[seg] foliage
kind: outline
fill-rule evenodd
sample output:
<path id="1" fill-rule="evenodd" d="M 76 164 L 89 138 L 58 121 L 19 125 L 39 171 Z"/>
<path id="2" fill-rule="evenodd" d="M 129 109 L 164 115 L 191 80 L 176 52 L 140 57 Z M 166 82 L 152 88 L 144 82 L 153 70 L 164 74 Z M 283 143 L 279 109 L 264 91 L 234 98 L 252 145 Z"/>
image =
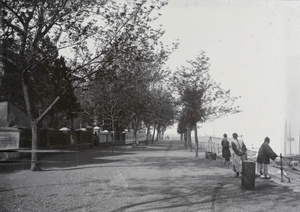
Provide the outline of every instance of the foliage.
<path id="1" fill-rule="evenodd" d="M 95 10 L 95 6 L 99 6 L 103 5 L 103 1 L 93 0 L 87 0 L 83 1 L 75 0 L 33 0 L 29 1 L 25 0 L 1 0 L 1 9 L 2 24 L 1 29 L 3 29 L 1 40 L 6 58 L 11 58 L 21 77 L 22 89 L 28 116 L 31 121 L 32 131 L 32 149 L 36 151 L 38 142 L 37 137 L 38 124 L 70 89 L 69 84 L 61 86 L 60 85 L 52 99 L 46 100 L 49 104 L 41 111 L 35 109 L 43 104 L 36 94 L 36 90 L 35 86 L 38 86 L 39 74 L 36 72 L 49 61 L 51 63 L 57 52 L 57 48 L 51 53 L 52 48 L 49 44 L 48 54 L 43 54 L 43 42 L 48 38 L 51 43 L 56 45 L 59 49 L 66 45 L 70 46 L 83 44 L 85 41 L 97 28 L 91 28 L 92 21 L 86 21 L 87 17 Z M 32 170 L 37 170 L 41 169 L 37 165 L 37 154 L 35 151 L 32 155 Z M 73 69 L 73 73 L 67 74 L 69 80 L 78 71 Z M 88 27 L 89 34 L 83 33 L 83 30 Z M 41 104 L 34 104 L 38 100 Z"/>
<path id="2" fill-rule="evenodd" d="M 54 108 L 47 115 L 48 122 L 52 123 L 51 119 L 57 119 L 56 123 L 61 123 L 65 116 L 68 119 L 73 118 L 78 110 L 79 106 L 73 92 L 72 84 L 68 77 L 70 73 L 70 69 L 66 67 L 65 61 L 63 57 L 58 58 L 58 53 L 56 48 L 50 41 L 48 37 L 47 37 L 41 41 L 41 48 L 38 52 L 40 57 L 45 57 L 42 55 L 47 55 L 47 59 L 44 60 L 44 62 L 37 65 L 32 69 L 31 82 L 33 82 L 29 85 L 31 96 L 32 108 L 35 113 L 35 116 L 39 116 L 41 112 L 45 110 L 54 98 L 60 93 L 65 90 L 67 91 L 63 99 L 60 99 Z M 22 89 L 22 76 L 15 64 L 16 62 L 14 57 L 6 58 L 4 62 L 5 66 L 5 73 L 3 77 L 3 81 L 0 92 L 3 100 L 8 100 L 18 106 L 26 112 L 26 109 Z M 6 55 L 9 56 L 13 53 L 9 54 L 9 50 L 6 50 Z M 49 125 L 48 127 L 58 128 L 61 126 L 53 126 Z"/>
<path id="3" fill-rule="evenodd" d="M 199 56 L 196 57 L 195 61 L 188 61 L 188 66 L 179 68 L 173 77 L 174 86 L 178 93 L 181 110 L 179 118 L 179 122 L 177 131 L 186 135 L 189 144 L 191 141 L 190 133 L 194 129 L 196 149 L 196 157 L 198 157 L 198 146 L 197 123 L 200 122 L 204 122 L 208 120 L 213 120 L 232 113 L 236 113 L 240 111 L 238 107 L 233 105 L 237 97 L 231 97 L 230 90 L 225 90 L 218 84 L 212 80 L 209 71 L 209 59 L 203 51 Z"/>
<path id="4" fill-rule="evenodd" d="M 18 73 L 21 77 L 21 82 L 28 115 L 32 121 L 39 122 L 57 102 L 63 94 L 67 93 L 72 89 L 69 82 L 66 83 L 62 80 L 71 79 L 72 73 L 70 69 L 63 76 L 48 74 L 49 70 L 44 69 L 47 66 L 61 66 L 63 62 L 55 61 L 58 55 L 58 51 L 57 46 L 78 44 L 78 38 L 83 39 L 88 35 L 78 33 L 84 27 L 90 26 L 90 22 L 84 22 L 93 10 L 95 5 L 103 5 L 102 1 L 93 0 L 85 1 L 78 1 L 58 0 L 54 1 L 46 0 L 19 1 L 13 0 L 1 0 L 3 11 L 2 9 L 3 36 L 2 41 L 4 48 L 4 56 L 14 63 Z M 49 99 L 45 103 L 36 92 L 40 82 L 42 86 L 44 82 L 49 86 L 48 82 L 55 82 L 55 76 L 61 79 L 59 86 L 56 82 L 51 89 L 47 87 Z M 47 102 L 47 106 L 39 108 L 34 108 L 37 106 L 45 106 Z M 67 28 L 68 35 L 65 34 Z M 40 77 L 44 75 L 49 77 Z M 57 87 L 55 91 L 52 88 Z"/>
<path id="5" fill-rule="evenodd" d="M 106 47 L 107 51 L 102 53 L 103 63 L 96 70 L 90 85 L 86 93 L 95 97 L 93 102 L 84 97 L 85 110 L 84 114 L 97 114 L 97 123 L 103 123 L 99 118 L 103 120 L 114 119 L 122 129 L 128 127 L 130 123 L 136 130 L 141 127 L 150 111 L 149 105 L 153 96 L 150 90 L 166 76 L 163 66 L 168 57 L 175 48 L 176 50 L 176 44 L 170 48 L 163 45 L 159 40 L 164 34 L 163 30 L 159 29 L 154 29 L 150 24 L 155 18 L 151 18 L 155 9 L 159 8 L 166 3 L 157 1 L 156 5 L 145 5 L 139 8 L 130 8 L 126 5 L 118 5 L 112 2 L 113 7 L 118 9 L 106 11 L 106 18 L 105 22 L 108 26 L 110 34 L 108 37 L 117 38 L 112 40 Z M 116 32 L 120 33 L 118 37 L 115 36 Z"/>
<path id="6" fill-rule="evenodd" d="M 198 122 L 204 122 L 208 120 L 213 120 L 220 117 L 230 114 L 236 113 L 240 111 L 238 106 L 234 106 L 234 103 L 237 97 L 231 97 L 230 90 L 225 90 L 217 83 L 212 80 L 209 71 L 209 59 L 203 51 L 196 59 L 195 61 L 188 61 L 189 66 L 180 68 L 176 72 L 173 77 L 174 86 L 179 95 L 179 101 L 182 108 L 182 114 L 180 119 L 183 120 L 186 125 L 188 124 L 193 125 Z"/>
<path id="7" fill-rule="evenodd" d="M 95 0 L 1 0 L 3 37 L 1 37 L 4 44 L 5 53 L 10 54 L 4 57 L 13 58 L 13 62 L 21 79 L 22 90 L 27 112 L 32 124 L 32 150 L 37 149 L 37 125 L 48 115 L 55 105 L 63 107 L 71 103 L 74 99 L 70 92 L 73 88 L 94 86 L 93 83 L 103 71 L 115 70 L 119 79 L 122 78 L 121 85 L 116 86 L 109 84 L 106 94 L 114 94 L 113 98 L 109 100 L 111 104 L 116 96 L 115 88 L 124 88 L 127 93 L 127 107 L 133 116 L 141 120 L 141 114 L 145 111 L 143 104 L 147 98 L 148 89 L 157 78 L 156 73 L 158 73 L 170 53 L 158 40 L 163 34 L 163 30 L 159 29 L 155 30 L 150 27 L 150 23 L 158 17 L 150 15 L 165 5 L 165 1 L 155 1 L 135 7 L 130 7 L 125 4 L 119 4 L 113 1 Z M 67 62 L 58 58 L 58 52 L 64 53 L 63 49 L 71 55 Z M 36 161 L 36 153 L 32 153 L 32 169 L 35 169 Z M 68 113 L 71 118 L 75 114 L 69 109 Z M 43 94 L 36 92 L 37 88 L 43 89 Z M 44 84 L 51 85 L 45 88 Z M 74 110 L 78 112 L 78 106 Z M 68 64 L 69 68 L 64 64 Z"/>
<path id="8" fill-rule="evenodd" d="M 26 111 L 26 106 L 24 100 L 22 89 L 22 81 L 20 73 L 17 70 L 14 64 L 10 62 L 5 58 L 4 57 L 2 61 L 4 65 L 4 74 L 0 79 L 1 80 L 0 85 L 0 101 L 5 101 L 9 100 L 10 101 L 19 108 L 24 111 Z"/>
<path id="9" fill-rule="evenodd" d="M 155 122 L 153 123 L 157 125 L 157 131 L 160 132 L 164 132 L 167 128 L 169 126 L 173 125 L 174 123 L 176 111 L 175 110 L 175 105 L 174 103 L 175 101 L 170 90 L 166 89 L 162 86 L 153 90 L 153 97 L 151 103 L 151 108 L 152 109 L 148 110 L 152 112 L 152 115 L 148 116 Z"/>

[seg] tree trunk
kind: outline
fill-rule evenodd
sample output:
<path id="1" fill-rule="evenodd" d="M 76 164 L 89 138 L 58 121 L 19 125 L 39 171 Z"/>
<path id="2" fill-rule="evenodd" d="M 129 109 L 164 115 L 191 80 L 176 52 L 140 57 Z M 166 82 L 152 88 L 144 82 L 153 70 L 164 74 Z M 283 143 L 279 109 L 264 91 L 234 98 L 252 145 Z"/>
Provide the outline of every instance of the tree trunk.
<path id="1" fill-rule="evenodd" d="M 156 139 L 157 142 L 159 137 L 160 132 L 158 128 L 157 130 Z"/>
<path id="2" fill-rule="evenodd" d="M 187 133 L 186 131 L 183 135 L 184 143 L 185 148 L 187 149 L 188 147 L 187 137 Z"/>
<path id="3" fill-rule="evenodd" d="M 148 145 L 149 140 L 148 140 L 150 136 L 150 126 L 151 125 L 147 126 L 146 140 L 146 145 Z"/>
<path id="4" fill-rule="evenodd" d="M 197 123 L 195 123 L 194 129 L 195 139 L 196 151 L 195 149 L 196 154 L 195 157 L 198 158 L 198 152 L 199 146 L 198 142 L 197 129 Z"/>
<path id="5" fill-rule="evenodd" d="M 37 151 L 38 147 L 38 140 L 37 136 L 38 130 L 38 123 L 36 121 L 32 121 L 31 123 L 32 131 L 32 148 L 31 159 L 31 170 L 34 171 L 41 171 L 41 166 L 39 162 L 38 161 L 38 155 Z"/>
<path id="6" fill-rule="evenodd" d="M 152 142 L 152 145 L 154 143 L 154 139 L 156 130 L 156 123 L 153 128 Z"/>
<path id="7" fill-rule="evenodd" d="M 190 127 L 187 127 L 187 141 L 190 148 L 191 153 L 192 151 L 192 146 L 191 135 L 191 131 Z"/>
<path id="8" fill-rule="evenodd" d="M 24 76 L 27 74 L 29 74 L 24 71 L 22 77 L 22 83 L 24 98 L 26 106 L 28 116 L 31 122 L 31 126 L 32 138 L 31 140 L 32 144 L 31 143 L 32 146 L 31 151 L 32 149 L 31 156 L 31 170 L 34 171 L 40 171 L 41 169 L 40 164 L 38 164 L 38 156 L 37 152 L 38 146 L 37 147 L 38 141 L 38 119 L 34 119 L 32 111 L 32 105 L 30 100 L 29 89 L 29 88 L 28 76 Z"/>
<path id="9" fill-rule="evenodd" d="M 111 121 L 112 123 L 112 154 L 114 152 L 114 148 L 115 138 L 115 129 L 114 125 L 114 121 L 113 117 Z"/>
<path id="10" fill-rule="evenodd" d="M 133 122 L 133 135 L 134 137 L 133 142 L 132 144 L 134 149 L 139 143 L 138 142 L 138 140 L 137 133 L 140 126 L 138 118 L 135 116 L 134 116 L 133 120 L 132 124 Z"/>
<path id="11" fill-rule="evenodd" d="M 157 128 L 156 141 L 158 141 L 160 137 L 161 133 L 160 125 L 158 123 Z"/>
<path id="12" fill-rule="evenodd" d="M 191 153 L 193 150 L 193 146 L 191 136 L 191 130 L 189 130 L 188 133 L 189 137 L 188 135 L 189 139 L 190 149 Z"/>
<path id="13" fill-rule="evenodd" d="M 136 147 L 138 143 L 137 136 L 137 130 L 135 127 L 133 134 L 134 137 L 133 142 L 133 148 L 135 148 Z"/>
<path id="14" fill-rule="evenodd" d="M 22 83 L 24 98 L 26 106 L 27 112 L 27 114 L 31 122 L 32 138 L 32 143 L 31 164 L 31 170 L 34 171 L 40 171 L 41 169 L 41 165 L 38 161 L 38 156 L 39 154 L 37 153 L 38 147 L 38 124 L 43 118 L 53 107 L 58 101 L 61 97 L 57 96 L 55 99 L 46 110 L 35 119 L 34 117 L 33 110 L 29 93 L 29 86 L 31 82 L 29 81 L 28 76 L 24 76 L 27 74 L 25 70 L 22 75 Z"/>

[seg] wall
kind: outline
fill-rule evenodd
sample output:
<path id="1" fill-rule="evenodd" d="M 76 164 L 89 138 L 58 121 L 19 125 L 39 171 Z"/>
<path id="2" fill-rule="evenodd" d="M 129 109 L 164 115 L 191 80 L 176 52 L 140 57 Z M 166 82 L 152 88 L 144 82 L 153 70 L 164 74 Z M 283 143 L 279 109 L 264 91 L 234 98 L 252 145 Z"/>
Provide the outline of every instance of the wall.
<path id="1" fill-rule="evenodd" d="M 26 113 L 22 111 L 11 103 L 7 102 L 0 102 L 0 127 L 11 127 L 13 126 L 19 128 L 25 128 L 30 129 L 31 127 L 29 119 Z"/>

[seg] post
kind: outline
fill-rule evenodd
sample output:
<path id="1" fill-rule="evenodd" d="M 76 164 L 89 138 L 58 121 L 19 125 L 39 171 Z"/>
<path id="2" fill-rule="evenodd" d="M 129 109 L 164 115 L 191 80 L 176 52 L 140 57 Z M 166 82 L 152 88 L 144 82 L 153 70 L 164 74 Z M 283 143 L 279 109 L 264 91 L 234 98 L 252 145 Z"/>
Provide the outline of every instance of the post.
<path id="1" fill-rule="evenodd" d="M 282 157 L 282 153 L 280 153 L 280 163 L 281 177 L 281 182 L 283 182 L 283 170 Z"/>
<path id="2" fill-rule="evenodd" d="M 241 188 L 245 190 L 254 190 L 255 188 L 255 162 L 245 160 L 245 161 L 242 162 L 242 175 L 241 184 Z"/>

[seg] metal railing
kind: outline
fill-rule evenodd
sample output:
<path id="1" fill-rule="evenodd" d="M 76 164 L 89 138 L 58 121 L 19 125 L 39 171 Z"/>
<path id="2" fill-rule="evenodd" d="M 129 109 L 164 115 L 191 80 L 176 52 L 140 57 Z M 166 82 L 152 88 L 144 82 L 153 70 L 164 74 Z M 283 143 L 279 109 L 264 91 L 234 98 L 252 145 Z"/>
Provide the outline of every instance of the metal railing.
<path id="1" fill-rule="evenodd" d="M 275 163 L 278 165 L 272 165 L 272 167 L 279 169 L 280 169 L 281 177 L 281 182 L 284 182 L 284 178 L 286 178 L 290 183 L 292 179 L 288 176 L 288 172 L 296 175 L 300 175 L 300 155 L 292 157 L 282 156 L 282 154 L 280 154 L 279 158 L 279 162 L 277 159 Z M 199 149 L 205 150 L 206 151 L 210 151 L 210 149 L 215 153 L 218 155 L 222 153 L 222 147 L 218 141 L 218 139 L 215 140 L 217 141 L 209 142 L 199 142 Z M 256 162 L 256 158 L 255 156 L 257 153 L 257 151 L 247 150 L 248 158 L 248 160 L 251 160 Z"/>
<path id="2" fill-rule="evenodd" d="M 272 166 L 272 167 L 280 169 L 281 173 L 281 182 L 284 182 L 284 178 L 287 178 L 289 183 L 291 180 L 287 173 L 288 172 L 298 175 L 300 175 L 300 169 L 296 168 L 295 163 L 296 162 L 297 162 L 297 166 L 298 168 L 300 158 L 298 157 L 284 157 L 280 152 L 280 157 L 279 155 L 280 161 L 280 166 Z M 287 165 L 289 167 L 291 167 L 291 170 L 283 167 Z M 297 171 L 293 171 L 293 169 L 295 170 Z"/>
<path id="3" fill-rule="evenodd" d="M 284 178 L 285 178 L 289 181 L 287 182 L 291 182 L 290 176 L 289 178 L 288 176 L 288 172 L 298 175 L 300 175 L 300 165 L 299 160 L 300 162 L 300 157 L 285 157 L 280 154 L 279 158 L 279 162 L 278 160 L 275 160 L 276 165 L 270 165 L 275 168 L 280 169 L 281 175 L 281 182 L 284 182 Z M 249 150 L 247 152 L 248 156 L 248 160 L 256 162 L 256 157 L 252 157 L 254 154 L 255 156 L 257 152 Z M 297 161 L 299 166 L 299 169 L 296 168 L 293 162 L 294 162 Z M 296 171 L 294 171 L 291 169 L 298 170 L 298 172 Z M 292 168 L 288 169 L 290 168 L 285 168 L 287 166 Z"/>

